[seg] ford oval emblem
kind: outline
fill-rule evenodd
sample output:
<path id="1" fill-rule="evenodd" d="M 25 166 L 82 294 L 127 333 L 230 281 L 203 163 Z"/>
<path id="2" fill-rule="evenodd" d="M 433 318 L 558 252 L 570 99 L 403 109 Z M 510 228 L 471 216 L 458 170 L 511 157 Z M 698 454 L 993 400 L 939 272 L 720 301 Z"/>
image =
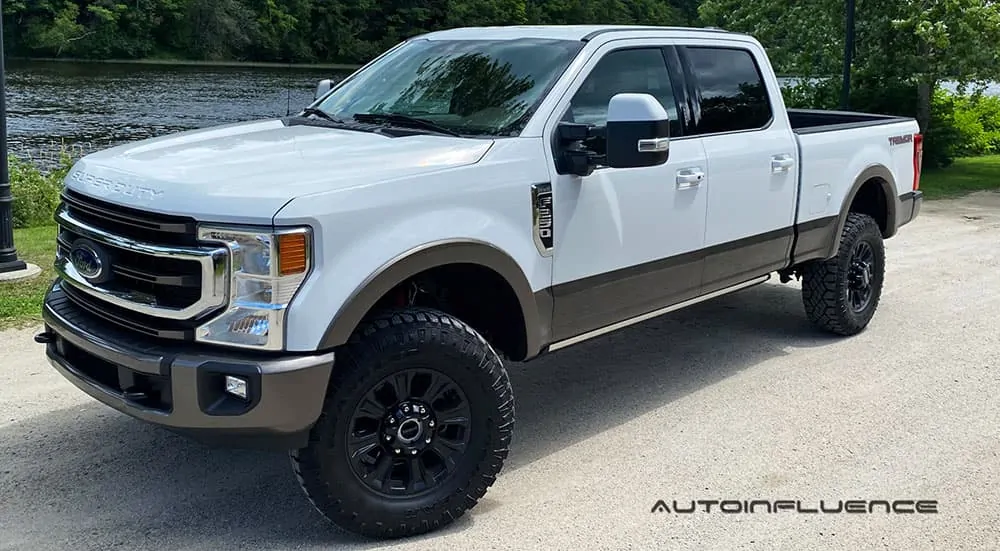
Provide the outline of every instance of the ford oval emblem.
<path id="1" fill-rule="evenodd" d="M 104 271 L 104 267 L 100 253 L 91 245 L 85 242 L 76 242 L 70 251 L 70 261 L 77 272 L 85 278 L 91 280 L 100 278 Z"/>

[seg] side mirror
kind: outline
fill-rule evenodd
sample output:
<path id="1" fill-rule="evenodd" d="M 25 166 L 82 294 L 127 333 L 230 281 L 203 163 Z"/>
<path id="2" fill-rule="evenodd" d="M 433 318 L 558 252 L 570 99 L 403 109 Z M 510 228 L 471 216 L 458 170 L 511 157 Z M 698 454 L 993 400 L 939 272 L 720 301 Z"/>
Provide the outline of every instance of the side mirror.
<path id="1" fill-rule="evenodd" d="M 620 93 L 612 97 L 609 103 L 606 128 L 606 166 L 614 168 L 633 168 L 660 165 L 667 161 L 669 154 L 669 115 L 656 98 L 648 94 L 638 93 Z"/>
<path id="2" fill-rule="evenodd" d="M 333 86 L 333 81 L 330 79 L 324 79 L 319 82 L 316 88 L 314 99 L 318 99 L 327 93 Z"/>

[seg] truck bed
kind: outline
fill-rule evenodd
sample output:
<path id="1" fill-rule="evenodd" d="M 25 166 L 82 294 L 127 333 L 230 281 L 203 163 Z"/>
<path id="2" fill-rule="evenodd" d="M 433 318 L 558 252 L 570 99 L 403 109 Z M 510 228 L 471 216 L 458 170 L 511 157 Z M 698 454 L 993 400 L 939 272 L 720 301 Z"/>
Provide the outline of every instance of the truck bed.
<path id="1" fill-rule="evenodd" d="M 809 134 L 888 124 L 906 121 L 911 119 L 904 117 L 856 112 L 806 109 L 788 109 L 787 112 L 791 126 L 796 134 Z"/>

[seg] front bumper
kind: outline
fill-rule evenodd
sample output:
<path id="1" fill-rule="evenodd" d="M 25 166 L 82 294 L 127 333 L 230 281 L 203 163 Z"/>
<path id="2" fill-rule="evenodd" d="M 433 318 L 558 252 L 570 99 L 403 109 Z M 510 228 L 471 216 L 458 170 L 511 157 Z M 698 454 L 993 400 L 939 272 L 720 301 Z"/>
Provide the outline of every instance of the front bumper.
<path id="1" fill-rule="evenodd" d="M 57 281 L 46 296 L 43 308 L 45 331 L 35 339 L 46 344 L 47 359 L 64 377 L 93 398 L 115 409 L 138 419 L 159 425 L 212 445 L 275 449 L 291 449 L 305 446 L 310 429 L 320 414 L 334 360 L 333 352 L 311 355 L 280 355 L 233 352 L 186 343 L 170 344 L 122 330 L 82 312 L 65 295 Z M 248 381 L 248 400 L 225 394 L 225 375 L 238 376 Z"/>

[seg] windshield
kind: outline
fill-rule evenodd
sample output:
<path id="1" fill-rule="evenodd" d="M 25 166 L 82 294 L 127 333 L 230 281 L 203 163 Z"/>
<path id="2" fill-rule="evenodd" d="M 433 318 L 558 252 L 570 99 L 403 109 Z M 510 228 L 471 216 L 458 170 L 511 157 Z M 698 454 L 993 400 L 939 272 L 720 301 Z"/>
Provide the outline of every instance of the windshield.
<path id="1" fill-rule="evenodd" d="M 337 87 L 316 106 L 337 118 L 349 120 L 355 115 L 365 113 L 391 113 L 420 118 L 462 135 L 518 135 L 544 95 L 584 44 L 580 41 L 527 39 L 508 40 L 415 40 L 402 45 Z"/>

